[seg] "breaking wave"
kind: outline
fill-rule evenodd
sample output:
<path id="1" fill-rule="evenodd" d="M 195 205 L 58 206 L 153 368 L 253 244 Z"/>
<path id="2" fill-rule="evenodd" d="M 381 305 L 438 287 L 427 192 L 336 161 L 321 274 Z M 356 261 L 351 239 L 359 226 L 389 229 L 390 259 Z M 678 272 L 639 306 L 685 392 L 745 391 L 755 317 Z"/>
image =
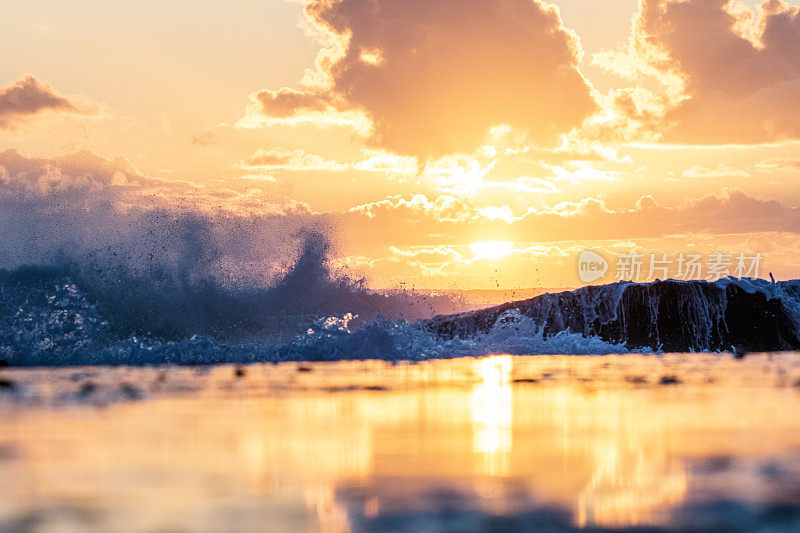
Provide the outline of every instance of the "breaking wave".
<path id="1" fill-rule="evenodd" d="M 576 336 L 562 335 L 552 338 L 523 317 L 506 317 L 496 330 L 470 338 L 445 340 L 415 321 L 437 315 L 467 311 L 470 303 L 453 297 L 406 291 L 376 292 L 332 267 L 327 257 L 342 255 L 334 248 L 349 229 L 301 204 L 263 204 L 229 190 L 209 190 L 179 181 L 167 183 L 144 176 L 125 160 L 108 161 L 85 151 L 53 159 L 28 158 L 12 150 L 0 153 L 0 358 L 13 365 L 208 363 L 355 358 L 415 359 L 503 352 L 530 353 L 605 353 L 619 348 Z"/>
<path id="2" fill-rule="evenodd" d="M 312 312 L 312 305 L 337 300 L 340 307 L 355 306 L 370 312 L 383 311 L 404 312 L 415 305 L 435 304 L 410 294 L 392 296 L 374 293 L 340 279 L 317 287 L 304 286 L 312 258 L 319 243 L 312 243 L 293 269 L 270 290 L 237 294 L 213 285 L 192 289 L 167 312 L 167 300 L 138 294 L 111 293 L 107 286 L 83 288 L 83 282 L 72 278 L 68 272 L 59 269 L 23 268 L 0 274 L 0 358 L 16 366 L 115 364 L 137 365 L 158 364 L 202 365 L 206 364 L 354 359 L 416 360 L 502 353 L 519 354 L 601 354 L 625 352 L 625 347 L 567 332 L 549 336 L 530 319 L 512 310 L 502 315 L 490 332 L 446 341 L 419 324 L 404 319 L 380 317 L 357 324 L 353 312 L 322 318 Z M 286 335 L 301 325 L 305 329 L 294 335 Z M 158 326 L 157 333 L 141 329 Z M 193 326 L 200 331 L 184 335 Z"/>

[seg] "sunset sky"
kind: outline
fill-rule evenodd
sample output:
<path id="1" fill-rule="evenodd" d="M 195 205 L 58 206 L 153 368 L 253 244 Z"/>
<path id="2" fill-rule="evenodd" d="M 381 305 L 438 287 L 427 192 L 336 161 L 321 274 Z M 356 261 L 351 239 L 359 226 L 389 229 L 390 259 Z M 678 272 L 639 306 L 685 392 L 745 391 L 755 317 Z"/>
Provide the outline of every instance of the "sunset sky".
<path id="1" fill-rule="evenodd" d="M 800 278 L 800 6 L 794 2 L 703 0 L 373 0 L 87 1 L 34 1 L 15 4 L 0 17 L 0 203 L 5 207 L 0 229 L 21 235 L 3 254 L 0 268 L 35 262 L 43 249 L 103 247 L 141 222 L 130 214 L 162 210 L 210 219 L 208 239 L 220 242 L 214 262 L 219 273 L 246 263 L 256 272 L 278 272 L 287 265 L 281 251 L 307 229 L 325 233 L 331 242 L 331 265 L 351 277 L 364 277 L 372 287 L 461 288 L 577 287 L 577 256 L 587 247 L 612 258 L 620 253 L 764 254 L 761 277 Z M 67 235 L 52 220 L 83 228 Z"/>

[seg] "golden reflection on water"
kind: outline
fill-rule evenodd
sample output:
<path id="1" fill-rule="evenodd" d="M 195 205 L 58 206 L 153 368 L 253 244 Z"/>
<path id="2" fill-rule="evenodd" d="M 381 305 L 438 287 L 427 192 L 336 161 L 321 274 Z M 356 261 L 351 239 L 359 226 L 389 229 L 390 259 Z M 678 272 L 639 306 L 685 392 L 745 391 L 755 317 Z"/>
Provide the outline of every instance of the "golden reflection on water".
<path id="1" fill-rule="evenodd" d="M 208 369 L 92 369 L 89 377 L 74 378 L 75 369 L 15 370 L 12 377 L 29 393 L 28 400 L 0 395 L 0 528 L 15 517 L 37 517 L 45 528 L 109 531 L 120 530 L 307 530 L 336 532 L 362 528 L 370 518 L 399 513 L 407 515 L 435 511 L 440 501 L 492 515 L 515 515 L 539 505 L 567 510 L 574 526 L 625 526 L 669 523 L 672 511 L 709 487 L 735 498 L 753 498 L 754 473 L 737 471 L 737 483 L 725 483 L 695 466 L 720 455 L 743 459 L 760 453 L 786 457 L 800 446 L 800 416 L 784 406 L 795 404 L 800 395 L 791 385 L 800 375 L 800 359 L 795 353 L 772 357 L 751 357 L 743 362 L 717 356 L 617 357 L 494 357 L 400 365 L 369 361 L 306 365 L 303 372 L 294 364 L 249 366 L 245 378 L 236 379 L 231 366 Z M 123 382 L 136 383 L 147 396 L 142 401 L 106 403 L 102 394 Z M 88 379 L 98 386 L 98 401 L 76 401 L 75 391 Z M 678 385 L 658 385 L 663 376 L 678 377 Z M 79 510 L 65 516 L 62 509 Z"/>
<path id="2" fill-rule="evenodd" d="M 507 475 L 509 467 L 509 453 L 512 448 L 512 425 L 513 417 L 511 377 L 513 356 L 495 356 L 475 360 L 475 371 L 481 381 L 473 390 L 471 398 L 471 414 L 474 427 L 473 446 L 474 452 L 481 458 L 481 473 L 489 475 Z"/>

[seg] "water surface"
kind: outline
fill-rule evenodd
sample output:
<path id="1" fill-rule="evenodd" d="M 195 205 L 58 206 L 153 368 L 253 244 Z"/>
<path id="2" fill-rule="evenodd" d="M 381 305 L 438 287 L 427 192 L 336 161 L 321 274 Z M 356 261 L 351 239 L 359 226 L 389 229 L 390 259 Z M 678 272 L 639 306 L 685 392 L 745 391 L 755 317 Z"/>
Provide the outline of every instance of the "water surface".
<path id="1" fill-rule="evenodd" d="M 165 368 L 99 367 L 1 370 L 0 389 L 0 530 L 181 531 L 185 530 L 298 531 L 473 531 L 533 528 L 615 530 L 644 527 L 691 530 L 800 528 L 800 353 L 732 357 L 726 355 L 485 357 L 396 364 L 384 362 L 291 363 L 267 365 Z"/>

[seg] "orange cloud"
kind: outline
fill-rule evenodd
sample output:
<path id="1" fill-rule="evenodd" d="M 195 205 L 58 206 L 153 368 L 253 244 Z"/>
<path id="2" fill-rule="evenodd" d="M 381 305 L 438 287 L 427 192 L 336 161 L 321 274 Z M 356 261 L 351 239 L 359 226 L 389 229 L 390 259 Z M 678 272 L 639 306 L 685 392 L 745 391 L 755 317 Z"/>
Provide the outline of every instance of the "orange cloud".
<path id="1" fill-rule="evenodd" d="M 287 150 L 259 150 L 243 161 L 241 166 L 248 168 L 279 169 L 293 171 L 341 171 L 347 169 L 349 165 L 326 159 L 320 155 L 307 153 L 303 149 Z"/>
<path id="2" fill-rule="evenodd" d="M 760 16 L 730 0 L 640 0 L 640 10 L 634 25 L 633 45 L 636 54 L 663 79 L 676 79 L 681 87 L 677 101 L 668 107 L 663 117 L 649 117 L 650 126 L 663 129 L 665 141 L 695 144 L 748 144 L 800 138 L 800 115 L 797 104 L 800 99 L 800 9 L 781 0 L 769 0 L 760 4 Z M 627 101 L 629 116 L 642 119 L 631 111 L 635 105 Z"/>
<path id="3" fill-rule="evenodd" d="M 398 153 L 426 157 L 473 150 L 481 145 L 492 127 L 504 124 L 527 132 L 533 141 L 548 143 L 577 126 L 597 108 L 590 87 L 577 68 L 581 50 L 576 36 L 563 27 L 557 8 L 536 0 L 497 0 L 489 5 L 483 0 L 376 2 L 365 0 L 310 0 L 304 9 L 307 17 L 321 33 L 338 38 L 340 50 L 333 55 L 326 49 L 324 61 L 318 61 L 329 87 L 308 92 L 285 89 L 258 92 L 254 97 L 264 115 L 276 119 L 347 109 L 363 111 L 371 119 L 370 144 Z"/>
<path id="4" fill-rule="evenodd" d="M 282 88 L 274 91 L 268 89 L 259 91 L 253 95 L 252 99 L 260 105 L 259 110 L 267 116 L 275 118 L 288 118 L 304 112 L 321 112 L 331 110 L 336 108 L 329 96 L 323 93 L 314 93 L 299 91 L 289 88 Z"/>
<path id="5" fill-rule="evenodd" d="M 483 240 L 504 240 L 522 243 L 548 243 L 566 241 L 581 242 L 657 238 L 683 234 L 742 235 L 755 232 L 776 232 L 800 234 L 800 208 L 784 205 L 778 202 L 758 199 L 738 190 L 727 190 L 720 194 L 711 194 L 674 206 L 663 206 L 650 196 L 644 196 L 628 208 L 611 208 L 602 200 L 590 198 L 572 202 L 562 202 L 548 209 L 530 209 L 517 215 L 502 206 L 481 208 L 444 196 L 432 200 L 420 195 L 407 199 L 395 197 L 351 209 L 346 213 L 332 215 L 342 228 L 349 228 L 351 244 L 361 249 L 368 246 L 390 243 L 396 246 L 433 246 L 452 243 L 468 243 Z"/>
<path id="6" fill-rule="evenodd" d="M 92 114 L 97 111 L 91 106 L 79 103 L 75 100 L 59 94 L 48 84 L 43 83 L 31 75 L 27 75 L 16 82 L 0 88 L 0 129 L 15 127 L 18 123 L 47 112 L 54 112 L 80 114 Z"/>

